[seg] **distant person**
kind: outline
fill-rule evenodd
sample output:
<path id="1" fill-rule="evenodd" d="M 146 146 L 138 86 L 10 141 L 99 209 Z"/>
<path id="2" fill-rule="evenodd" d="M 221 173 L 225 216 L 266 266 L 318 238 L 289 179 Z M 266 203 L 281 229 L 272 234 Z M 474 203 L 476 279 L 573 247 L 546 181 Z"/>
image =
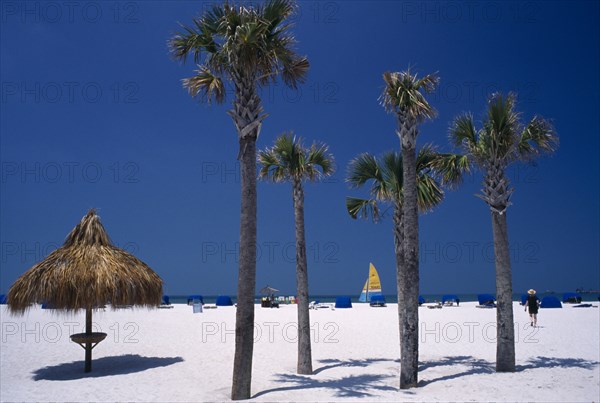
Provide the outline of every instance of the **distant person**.
<path id="1" fill-rule="evenodd" d="M 458 308 L 460 301 L 460 300 L 458 297 L 456 300 L 456 304 Z"/>
<path id="2" fill-rule="evenodd" d="M 531 322 L 531 326 L 537 326 L 537 316 L 539 305 L 539 299 L 536 295 L 536 291 L 532 289 L 528 290 L 528 295 L 527 299 L 525 303 L 525 312 L 529 307 L 529 314 Z"/>

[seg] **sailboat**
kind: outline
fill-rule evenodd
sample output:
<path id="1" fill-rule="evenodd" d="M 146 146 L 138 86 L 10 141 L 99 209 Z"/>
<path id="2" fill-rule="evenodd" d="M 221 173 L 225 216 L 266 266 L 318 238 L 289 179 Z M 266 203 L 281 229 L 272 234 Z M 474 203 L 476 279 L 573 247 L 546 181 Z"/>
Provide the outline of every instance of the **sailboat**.
<path id="1" fill-rule="evenodd" d="M 359 302 L 371 302 L 371 299 L 375 296 L 383 297 L 380 280 L 379 276 L 375 267 L 372 263 L 370 263 L 369 274 L 359 298 Z"/>

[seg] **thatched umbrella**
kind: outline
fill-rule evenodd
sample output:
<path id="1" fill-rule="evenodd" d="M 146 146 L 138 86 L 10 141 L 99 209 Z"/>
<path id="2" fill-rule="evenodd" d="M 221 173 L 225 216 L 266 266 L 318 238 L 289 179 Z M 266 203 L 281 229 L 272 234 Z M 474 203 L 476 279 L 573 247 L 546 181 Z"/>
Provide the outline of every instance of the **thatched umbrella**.
<path id="1" fill-rule="evenodd" d="M 108 304 L 117 305 L 139 305 L 156 308 L 161 302 L 162 290 L 162 280 L 150 267 L 129 253 L 112 245 L 108 236 L 94 209 L 91 209 L 67 237 L 63 246 L 51 253 L 47 258 L 35 265 L 21 276 L 8 291 L 7 303 L 10 313 L 23 314 L 33 303 L 46 302 L 54 308 L 69 311 L 86 310 L 86 332 L 70 336 L 72 340 L 80 344 L 85 350 L 85 372 L 91 372 L 92 348 L 106 337 L 106 333 L 92 333 L 92 309 Z"/>

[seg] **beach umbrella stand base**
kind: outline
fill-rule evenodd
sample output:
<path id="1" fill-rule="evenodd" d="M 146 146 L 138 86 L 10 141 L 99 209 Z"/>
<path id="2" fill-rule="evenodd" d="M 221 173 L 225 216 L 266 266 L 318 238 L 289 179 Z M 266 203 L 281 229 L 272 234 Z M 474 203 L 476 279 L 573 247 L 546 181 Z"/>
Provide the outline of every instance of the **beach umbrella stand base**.
<path id="1" fill-rule="evenodd" d="M 107 334 L 99 332 L 95 332 L 93 333 L 80 333 L 71 335 L 70 337 L 72 341 L 78 343 L 85 351 L 85 372 L 91 372 L 91 368 L 92 350 L 95 346 L 106 338 Z"/>

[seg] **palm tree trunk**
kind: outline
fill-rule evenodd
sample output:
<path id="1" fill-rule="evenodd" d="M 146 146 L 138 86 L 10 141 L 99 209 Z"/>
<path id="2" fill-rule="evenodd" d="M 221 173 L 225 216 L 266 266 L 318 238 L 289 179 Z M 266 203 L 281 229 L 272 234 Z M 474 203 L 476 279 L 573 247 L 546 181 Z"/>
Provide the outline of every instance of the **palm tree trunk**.
<path id="1" fill-rule="evenodd" d="M 403 160 L 403 207 L 404 229 L 404 251 L 405 273 L 404 288 L 403 292 L 405 300 L 404 319 L 402 326 L 400 389 L 416 388 L 418 380 L 418 351 L 419 347 L 418 330 L 419 258 L 419 247 L 418 242 L 419 238 L 416 179 L 416 137 L 417 133 L 416 122 L 404 119 L 404 123 L 401 127 L 402 154 Z"/>
<path id="2" fill-rule="evenodd" d="M 251 383 L 253 350 L 254 308 L 256 273 L 256 206 L 257 202 L 256 185 L 256 138 L 248 138 L 240 140 L 240 146 L 246 150 L 242 153 L 241 170 L 241 186 L 242 192 L 241 203 L 240 248 L 236 324 L 235 350 L 232 389 L 232 400 L 249 399 L 251 394 Z"/>
<path id="3" fill-rule="evenodd" d="M 298 340 L 298 355 L 297 370 L 298 374 L 312 374 L 312 356 L 311 351 L 310 328 L 308 284 L 308 280 L 304 223 L 304 197 L 302 183 L 299 179 L 293 179 L 293 196 L 295 215 L 296 241 L 296 270 L 297 284 Z"/>
<path id="4" fill-rule="evenodd" d="M 496 372 L 515 372 L 515 351 L 514 328 L 512 294 L 512 282 L 506 212 L 502 214 L 492 210 L 492 218 L 496 274 L 497 312 L 497 337 Z"/>
<path id="5" fill-rule="evenodd" d="M 253 357 L 254 305 L 256 278 L 257 199 L 256 184 L 256 142 L 260 129 L 260 122 L 264 117 L 258 116 L 262 111 L 260 99 L 256 93 L 255 76 L 251 73 L 245 74 L 235 73 L 236 97 L 233 110 L 229 111 L 238 130 L 240 149 L 239 153 L 241 174 L 241 207 L 240 230 L 240 246 L 236 325 L 235 349 L 232 385 L 232 400 L 250 399 L 251 395 L 252 361 Z"/>
<path id="6" fill-rule="evenodd" d="M 404 232 L 403 222 L 402 205 L 398 203 L 394 204 L 393 222 L 394 226 L 393 230 L 394 234 L 394 243 L 396 260 L 397 288 L 398 301 L 399 335 L 399 340 L 402 344 L 403 334 L 404 312 L 406 304 L 404 295 L 405 283 L 405 270 L 403 242 L 403 230 Z"/>

